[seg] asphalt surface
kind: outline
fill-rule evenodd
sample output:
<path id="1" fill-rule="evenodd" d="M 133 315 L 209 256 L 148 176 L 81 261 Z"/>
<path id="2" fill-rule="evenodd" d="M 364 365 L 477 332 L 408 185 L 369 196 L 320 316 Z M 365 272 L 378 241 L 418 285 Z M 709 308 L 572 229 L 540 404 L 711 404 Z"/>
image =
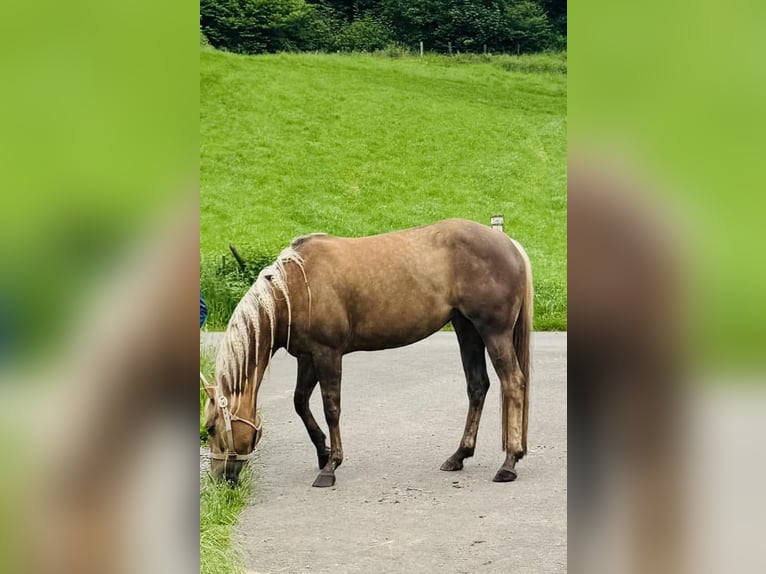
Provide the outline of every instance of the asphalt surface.
<path id="1" fill-rule="evenodd" d="M 460 472 L 440 472 L 440 465 L 457 447 L 463 430 L 468 404 L 455 334 L 441 331 L 423 341 L 401 349 L 347 355 L 344 359 L 341 426 L 345 459 L 336 473 L 338 483 L 330 489 L 311 488 L 318 470 L 314 449 L 292 403 L 297 361 L 280 350 L 272 365 L 271 374 L 262 384 L 259 401 L 264 421 L 264 435 L 253 463 L 257 484 L 251 505 L 243 511 L 234 542 L 244 549 L 248 570 L 259 574 L 272 573 L 559 573 L 567 570 L 567 440 L 566 333 L 538 333 L 534 334 L 528 456 L 517 465 L 519 476 L 514 483 L 494 483 L 490 480 L 504 459 L 500 446 L 499 383 L 490 366 L 491 385 L 478 434 L 476 453 Z M 326 432 L 319 390 L 312 396 L 312 411 Z"/>

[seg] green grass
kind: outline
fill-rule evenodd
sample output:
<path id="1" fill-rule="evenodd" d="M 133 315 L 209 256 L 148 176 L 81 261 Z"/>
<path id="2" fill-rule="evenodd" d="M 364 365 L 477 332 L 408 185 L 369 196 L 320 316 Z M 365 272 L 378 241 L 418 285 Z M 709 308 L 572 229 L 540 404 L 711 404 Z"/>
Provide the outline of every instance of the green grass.
<path id="1" fill-rule="evenodd" d="M 502 54 L 498 55 L 490 55 L 469 53 L 450 56 L 430 53 L 424 55 L 424 60 L 434 64 L 445 66 L 482 63 L 494 65 L 506 71 L 526 73 L 567 74 L 567 52 L 557 52 L 555 53 L 546 53 L 515 55 Z M 385 55 L 386 51 L 382 51 L 377 55 Z"/>
<path id="2" fill-rule="evenodd" d="M 231 242 L 248 258 L 272 258 L 297 235 L 318 231 L 347 236 L 360 236 L 420 225 L 449 217 L 462 217 L 488 224 L 492 214 L 504 213 L 507 233 L 522 242 L 532 259 L 536 291 L 536 330 L 566 330 L 566 55 L 514 56 L 408 57 L 292 54 L 244 56 L 201 50 L 201 148 L 200 152 L 202 285 L 210 310 L 207 328 L 221 330 L 252 277 L 241 277 L 227 253 Z"/>
<path id="3" fill-rule="evenodd" d="M 200 574 L 230 574 L 244 572 L 244 558 L 240 549 L 233 545 L 231 539 L 232 530 L 238 519 L 239 514 L 246 505 L 252 490 L 252 475 L 249 468 L 242 472 L 238 486 L 234 488 L 223 482 L 217 481 L 209 477 L 202 479 L 200 487 Z"/>

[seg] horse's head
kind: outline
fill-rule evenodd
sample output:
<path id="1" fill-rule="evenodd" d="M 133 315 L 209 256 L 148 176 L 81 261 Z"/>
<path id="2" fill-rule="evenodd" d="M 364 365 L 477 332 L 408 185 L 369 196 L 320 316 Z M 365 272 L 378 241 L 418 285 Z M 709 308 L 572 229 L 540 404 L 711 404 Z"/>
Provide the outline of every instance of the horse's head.
<path id="1" fill-rule="evenodd" d="M 206 408 L 206 423 L 211 451 L 211 471 L 214 476 L 236 483 L 245 464 L 252 455 L 261 436 L 261 425 L 256 406 L 258 389 L 274 351 L 282 346 L 289 346 L 289 333 L 291 321 L 291 307 L 284 264 L 291 261 L 302 267 L 302 258 L 294 249 L 287 247 L 272 265 L 263 269 L 254 283 L 234 310 L 220 345 L 216 361 L 216 386 L 206 385 L 209 399 Z M 282 323 L 284 335 L 277 331 Z"/>
<path id="2" fill-rule="evenodd" d="M 205 386 L 208 398 L 205 410 L 205 421 L 211 453 L 210 458 L 211 474 L 218 479 L 225 479 L 233 485 L 237 484 L 241 472 L 247 462 L 251 457 L 261 437 L 261 420 L 256 411 L 254 398 L 251 393 L 231 393 L 228 386 L 217 380 L 215 386 Z"/>

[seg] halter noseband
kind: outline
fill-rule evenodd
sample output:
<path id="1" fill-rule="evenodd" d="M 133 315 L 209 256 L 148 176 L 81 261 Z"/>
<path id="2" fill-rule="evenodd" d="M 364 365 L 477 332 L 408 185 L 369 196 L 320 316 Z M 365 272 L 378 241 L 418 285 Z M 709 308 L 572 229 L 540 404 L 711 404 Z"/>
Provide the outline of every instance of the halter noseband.
<path id="1" fill-rule="evenodd" d="M 210 385 L 202 373 L 200 371 L 200 377 L 206 389 L 213 389 L 215 393 L 215 403 L 221 411 L 224 421 L 225 431 L 224 436 L 226 451 L 221 453 L 216 453 L 210 452 L 207 456 L 211 459 L 229 461 L 246 461 L 253 457 L 255 450 L 255 445 L 252 452 L 246 454 L 239 454 L 235 451 L 234 446 L 232 427 L 232 422 L 240 422 L 248 425 L 252 427 L 256 434 L 261 430 L 262 424 L 257 414 L 255 415 L 256 423 L 242 418 L 230 412 L 227 397 L 221 393 L 219 387 Z"/>

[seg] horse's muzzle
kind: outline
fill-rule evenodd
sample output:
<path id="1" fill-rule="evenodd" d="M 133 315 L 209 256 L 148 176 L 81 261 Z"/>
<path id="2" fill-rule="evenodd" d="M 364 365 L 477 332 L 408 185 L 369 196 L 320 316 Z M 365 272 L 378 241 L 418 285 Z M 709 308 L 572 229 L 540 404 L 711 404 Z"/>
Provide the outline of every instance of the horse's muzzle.
<path id="1" fill-rule="evenodd" d="M 230 459 L 210 459 L 210 470 L 212 477 L 218 480 L 224 481 L 235 487 L 239 482 L 240 474 L 247 464 L 246 460 L 237 460 L 232 458 Z"/>

